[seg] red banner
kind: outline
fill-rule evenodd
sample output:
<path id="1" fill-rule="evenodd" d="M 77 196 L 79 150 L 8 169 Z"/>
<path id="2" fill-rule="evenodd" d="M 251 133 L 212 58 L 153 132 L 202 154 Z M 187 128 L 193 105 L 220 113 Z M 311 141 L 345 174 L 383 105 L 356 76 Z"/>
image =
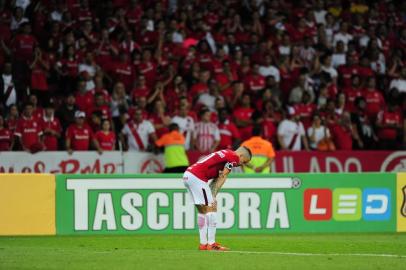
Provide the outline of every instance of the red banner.
<path id="1" fill-rule="evenodd" d="M 342 151 L 328 152 L 306 151 L 300 151 L 296 152 L 292 151 L 280 151 L 276 153 L 276 158 L 272 166 L 272 171 L 275 172 L 378 172 L 385 171 L 389 172 L 394 171 L 406 171 L 406 151 L 398 151 L 394 152 L 390 151 Z M 202 154 L 195 152 L 189 152 L 189 157 L 190 163 L 195 163 Z"/>

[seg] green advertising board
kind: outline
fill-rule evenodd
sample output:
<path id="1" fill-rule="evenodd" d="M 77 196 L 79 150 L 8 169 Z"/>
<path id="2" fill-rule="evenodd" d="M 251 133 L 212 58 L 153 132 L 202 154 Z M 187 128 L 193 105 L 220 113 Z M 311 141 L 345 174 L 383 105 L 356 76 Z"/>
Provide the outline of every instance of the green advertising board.
<path id="1" fill-rule="evenodd" d="M 231 175 L 217 198 L 218 204 L 218 229 L 225 233 L 271 233 L 294 232 L 396 232 L 396 174 L 362 173 L 342 173 L 340 174 L 276 174 L 271 176 L 243 175 Z M 57 175 L 56 214 L 57 234 L 118 234 L 159 233 L 191 233 L 196 231 L 196 212 L 184 187 L 181 175 Z"/>

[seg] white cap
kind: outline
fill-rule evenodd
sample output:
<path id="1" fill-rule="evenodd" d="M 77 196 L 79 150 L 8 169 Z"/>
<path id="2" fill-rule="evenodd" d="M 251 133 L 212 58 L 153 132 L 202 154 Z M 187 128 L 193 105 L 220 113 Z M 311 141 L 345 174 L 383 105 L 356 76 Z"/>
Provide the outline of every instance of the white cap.
<path id="1" fill-rule="evenodd" d="M 86 116 L 85 112 L 81 111 L 76 111 L 75 114 L 75 118 L 80 118 L 81 117 L 85 118 Z"/>

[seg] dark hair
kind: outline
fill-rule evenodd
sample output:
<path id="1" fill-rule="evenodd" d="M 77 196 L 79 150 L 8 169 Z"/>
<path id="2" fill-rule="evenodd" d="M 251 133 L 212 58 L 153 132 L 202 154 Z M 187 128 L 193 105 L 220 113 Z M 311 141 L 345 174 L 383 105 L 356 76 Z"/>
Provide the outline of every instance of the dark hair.
<path id="1" fill-rule="evenodd" d="M 254 125 L 253 129 L 252 130 L 252 136 L 260 136 L 262 133 L 262 127 L 259 125 Z"/>
<path id="2" fill-rule="evenodd" d="M 199 117 L 201 117 L 208 112 L 210 112 L 210 110 L 206 108 L 203 108 L 199 113 Z"/>
<path id="3" fill-rule="evenodd" d="M 179 130 L 179 128 L 178 124 L 175 123 L 171 123 L 168 128 L 169 128 L 169 131 L 178 130 Z"/>

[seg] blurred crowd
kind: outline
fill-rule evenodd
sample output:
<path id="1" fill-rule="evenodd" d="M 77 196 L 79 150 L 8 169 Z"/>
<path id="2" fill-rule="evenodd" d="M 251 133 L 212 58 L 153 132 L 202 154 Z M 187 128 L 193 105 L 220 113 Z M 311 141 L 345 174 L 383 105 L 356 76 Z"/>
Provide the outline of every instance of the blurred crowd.
<path id="1" fill-rule="evenodd" d="M 218 1 L 188 0 L 137 1 L 133 0 L 0 0 L 0 151 L 21 150 L 32 152 L 61 150 L 72 151 L 96 150 L 100 152 L 118 149 L 134 151 L 156 151 L 163 143 L 155 143 L 164 135 L 176 130 L 183 135 L 185 149 L 207 153 L 217 149 L 230 148 L 256 135 L 272 143 L 276 150 L 314 150 L 321 151 L 367 149 L 396 150 L 405 147 L 406 73 L 406 1 L 326 0 L 226 0 Z"/>

